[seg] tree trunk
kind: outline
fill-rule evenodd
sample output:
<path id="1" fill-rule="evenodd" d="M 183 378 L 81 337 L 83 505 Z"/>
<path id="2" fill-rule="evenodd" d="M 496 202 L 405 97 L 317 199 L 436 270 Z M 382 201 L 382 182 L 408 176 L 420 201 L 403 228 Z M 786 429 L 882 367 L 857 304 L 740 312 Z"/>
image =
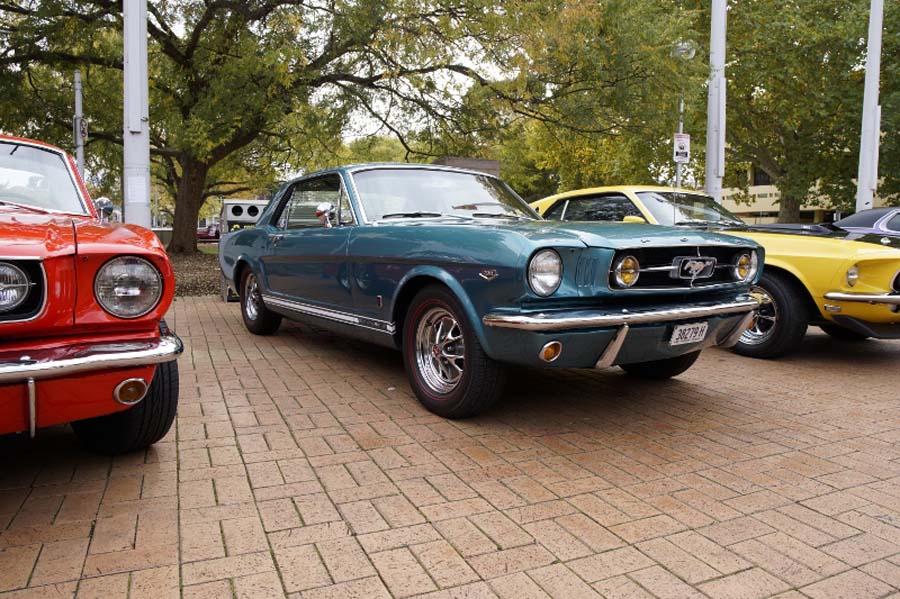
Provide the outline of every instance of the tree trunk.
<path id="1" fill-rule="evenodd" d="M 182 168 L 181 176 L 176 193 L 175 204 L 175 215 L 173 227 L 173 236 L 167 250 L 170 254 L 192 254 L 197 252 L 197 224 L 200 210 L 203 203 L 203 195 L 206 185 L 206 179 L 209 167 L 205 164 L 189 159 L 179 161 Z"/>
<path id="2" fill-rule="evenodd" d="M 800 219 L 800 210 L 801 200 L 793 196 L 782 194 L 779 204 L 779 208 L 778 223 L 797 223 Z"/>

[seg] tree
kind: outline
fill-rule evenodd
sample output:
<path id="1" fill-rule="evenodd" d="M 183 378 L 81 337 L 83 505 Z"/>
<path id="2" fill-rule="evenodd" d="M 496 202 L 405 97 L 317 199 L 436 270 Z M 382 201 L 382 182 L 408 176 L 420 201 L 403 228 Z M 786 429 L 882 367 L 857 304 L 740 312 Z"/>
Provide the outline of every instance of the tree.
<path id="1" fill-rule="evenodd" d="M 857 171 L 869 1 L 865 0 L 819 0 L 815 2 L 763 0 L 735 1 L 728 16 L 728 160 L 740 168 L 751 164 L 767 173 L 781 192 L 779 221 L 796 222 L 804 202 L 846 209 L 853 206 Z M 885 5 L 887 23 L 894 22 L 894 29 L 885 28 L 884 61 L 883 131 L 887 134 L 882 153 L 884 191 L 896 193 L 898 176 L 897 129 L 897 78 L 891 79 L 897 68 L 899 5 L 890 2 Z"/>
<path id="2" fill-rule="evenodd" d="M 168 0 L 149 3 L 151 151 L 155 176 L 169 187 L 175 199 L 176 217 L 170 252 L 196 251 L 195 222 L 204 198 L 246 187 L 245 179 L 232 177 L 235 170 L 254 173 L 259 165 L 276 168 L 272 155 L 279 150 L 288 160 L 313 153 L 308 144 L 335 144 L 350 115 L 366 113 L 403 139 L 407 129 L 455 127 L 458 91 L 473 80 L 487 84 L 465 60 L 473 51 L 482 52 L 492 41 L 493 7 L 478 0 L 449 0 L 434 4 L 419 1 L 271 0 Z M 74 65 L 84 69 L 94 140 L 121 144 L 121 0 L 22 0 L 0 3 L 0 83 L 15 90 L 16 110 L 5 101 L 2 127 L 52 139 L 67 139 L 70 108 L 66 80 Z"/>

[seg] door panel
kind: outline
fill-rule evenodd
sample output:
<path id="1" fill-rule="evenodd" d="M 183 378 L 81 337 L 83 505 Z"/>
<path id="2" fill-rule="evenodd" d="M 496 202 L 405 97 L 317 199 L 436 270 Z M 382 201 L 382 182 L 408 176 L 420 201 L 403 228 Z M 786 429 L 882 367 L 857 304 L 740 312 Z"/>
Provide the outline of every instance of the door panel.
<path id="1" fill-rule="evenodd" d="M 342 226 L 338 223 L 328 227 L 316 215 L 316 207 L 324 201 L 339 207 L 341 200 L 342 188 L 339 176 L 335 174 L 299 182 L 287 192 L 279 214 L 276 218 L 277 226 L 271 228 L 269 251 L 263 260 L 265 264 L 266 287 L 275 294 L 292 301 L 317 304 L 338 309 L 351 307 L 352 303 L 347 257 L 350 226 Z"/>

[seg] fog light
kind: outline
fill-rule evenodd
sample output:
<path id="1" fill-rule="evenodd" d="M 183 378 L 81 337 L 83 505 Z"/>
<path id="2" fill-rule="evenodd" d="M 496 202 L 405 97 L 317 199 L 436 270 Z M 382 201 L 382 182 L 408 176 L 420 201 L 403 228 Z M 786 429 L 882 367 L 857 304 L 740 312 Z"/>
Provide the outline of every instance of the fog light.
<path id="1" fill-rule="evenodd" d="M 139 403 L 145 396 L 148 390 L 148 386 L 145 380 L 141 378 L 131 378 L 123 381 L 116 386 L 114 390 L 114 399 L 121 404 L 130 406 Z"/>
<path id="2" fill-rule="evenodd" d="M 549 363 L 555 361 L 561 353 L 562 349 L 562 344 L 557 341 L 551 341 L 544 345 L 540 351 L 539 354 L 540 359 Z"/>

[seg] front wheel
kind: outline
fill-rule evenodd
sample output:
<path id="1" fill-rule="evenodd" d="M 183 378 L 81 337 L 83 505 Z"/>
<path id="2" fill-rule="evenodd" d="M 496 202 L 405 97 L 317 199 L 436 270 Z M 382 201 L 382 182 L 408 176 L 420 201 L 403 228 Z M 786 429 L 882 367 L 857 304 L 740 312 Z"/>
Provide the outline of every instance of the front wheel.
<path id="1" fill-rule="evenodd" d="M 501 366 L 485 353 L 459 302 L 449 290 L 436 285 L 425 288 L 416 295 L 404 320 L 402 349 L 405 368 L 412 389 L 419 400 L 429 411 L 447 418 L 465 418 L 484 412 L 496 403 L 501 394 L 505 380 L 505 374 Z"/>
<path id="2" fill-rule="evenodd" d="M 775 358 L 795 350 L 803 340 L 808 327 L 808 315 L 805 289 L 792 279 L 779 273 L 764 272 L 757 285 L 751 289 L 751 295 L 757 298 L 760 302 L 755 321 L 742 335 L 733 349 L 738 354 L 758 358 Z"/>
<path id="3" fill-rule="evenodd" d="M 671 378 L 681 374 L 689 369 L 697 360 L 701 352 L 697 351 L 679 356 L 653 361 L 619 365 L 623 370 L 630 375 L 642 378 L 656 380 L 663 380 Z"/>
<path id="4" fill-rule="evenodd" d="M 71 425 L 76 435 L 86 447 L 97 452 L 112 455 L 122 454 L 146 448 L 163 438 L 168 432 L 175 418 L 179 395 L 179 375 L 177 361 L 172 361 L 158 365 L 146 396 L 136 405 L 124 411 L 79 421 L 72 422 Z"/>
<path id="5" fill-rule="evenodd" d="M 835 324 L 824 323 L 819 325 L 824 332 L 833 338 L 843 341 L 857 342 L 865 340 L 869 338 L 868 336 Z"/>
<path id="6" fill-rule="evenodd" d="M 241 310 L 244 323 L 247 329 L 252 333 L 258 335 L 270 335 L 277 331 L 282 321 L 281 315 L 272 312 L 265 306 L 262 296 L 257 277 L 250 269 L 246 268 L 241 276 L 240 294 Z"/>

